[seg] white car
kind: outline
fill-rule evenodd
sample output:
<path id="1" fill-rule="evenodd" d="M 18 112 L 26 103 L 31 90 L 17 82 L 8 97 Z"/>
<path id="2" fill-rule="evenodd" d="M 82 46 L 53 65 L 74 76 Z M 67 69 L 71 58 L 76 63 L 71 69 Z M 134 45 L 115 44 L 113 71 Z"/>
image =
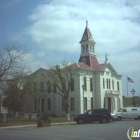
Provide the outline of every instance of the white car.
<path id="1" fill-rule="evenodd" d="M 116 114 L 119 120 L 126 119 L 131 119 L 140 120 L 140 108 L 138 107 L 125 107 L 121 109 L 120 108 L 118 112 L 116 112 Z"/>
<path id="2" fill-rule="evenodd" d="M 118 118 L 117 114 L 113 113 L 111 113 L 111 115 L 113 119 L 114 120 L 118 120 Z"/>

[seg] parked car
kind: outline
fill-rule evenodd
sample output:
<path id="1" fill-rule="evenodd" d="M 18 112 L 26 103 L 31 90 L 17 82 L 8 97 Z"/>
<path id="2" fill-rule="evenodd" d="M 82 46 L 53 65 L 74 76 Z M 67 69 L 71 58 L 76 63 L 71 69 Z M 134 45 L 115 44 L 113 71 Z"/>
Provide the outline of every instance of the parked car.
<path id="1" fill-rule="evenodd" d="M 82 123 L 90 122 L 99 121 L 97 122 L 102 123 L 112 122 L 112 119 L 113 121 L 110 111 L 108 109 L 100 108 L 102 109 L 97 109 L 87 110 L 84 114 L 76 115 L 75 115 L 73 120 L 79 124 L 84 124 Z"/>
<path id="2" fill-rule="evenodd" d="M 114 120 L 118 120 L 118 118 L 117 114 L 113 113 L 111 113 L 112 119 Z"/>
<path id="3" fill-rule="evenodd" d="M 115 113 L 117 116 L 119 120 L 126 119 L 131 119 L 140 120 L 140 107 L 124 107 L 126 108 L 119 109 L 118 112 Z"/>

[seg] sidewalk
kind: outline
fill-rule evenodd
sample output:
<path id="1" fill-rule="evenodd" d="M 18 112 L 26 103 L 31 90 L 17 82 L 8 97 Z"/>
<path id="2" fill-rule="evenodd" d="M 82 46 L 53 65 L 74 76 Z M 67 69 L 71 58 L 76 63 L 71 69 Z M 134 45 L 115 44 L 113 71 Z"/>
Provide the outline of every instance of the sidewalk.
<path id="1" fill-rule="evenodd" d="M 8 129 L 19 128 L 32 127 L 37 127 L 36 123 L 35 125 L 21 125 L 17 126 L 19 125 L 15 126 L 4 126 L 0 127 L 0 131 L 2 129 Z M 51 123 L 51 126 L 64 125 L 75 124 L 75 122 L 62 122 L 58 123 Z"/>

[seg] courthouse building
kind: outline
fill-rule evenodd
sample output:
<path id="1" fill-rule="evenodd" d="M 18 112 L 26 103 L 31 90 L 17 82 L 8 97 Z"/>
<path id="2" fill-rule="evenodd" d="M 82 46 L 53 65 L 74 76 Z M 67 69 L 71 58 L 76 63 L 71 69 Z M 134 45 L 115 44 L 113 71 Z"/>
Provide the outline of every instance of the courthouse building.
<path id="1" fill-rule="evenodd" d="M 118 74 L 116 71 L 108 61 L 107 54 L 105 56 L 105 60 L 103 63 L 99 64 L 95 51 L 95 42 L 88 26 L 87 22 L 86 25 L 84 32 L 80 41 L 81 53 L 78 62 L 71 64 L 71 66 L 75 69 L 79 76 L 75 76 L 74 79 L 74 85 L 70 92 L 69 96 L 70 114 L 71 115 L 83 113 L 86 110 L 94 108 L 106 108 L 110 110 L 111 112 L 115 112 L 116 111 L 123 106 L 122 95 L 122 87 L 121 76 L 123 75 Z M 46 112 L 50 114 L 59 115 L 57 116 L 65 115 L 64 102 L 64 98 L 62 98 L 59 94 L 51 92 L 43 91 L 42 90 L 42 94 L 37 95 L 33 97 L 32 91 L 33 93 L 33 85 L 29 92 L 28 93 L 25 109 L 26 112 Z M 36 84 L 40 84 L 43 88 L 43 79 L 42 74 L 47 76 L 47 70 L 42 68 L 40 68 L 28 77 L 32 76 L 36 77 L 36 81 L 28 84 L 34 85 L 34 89 Z"/>

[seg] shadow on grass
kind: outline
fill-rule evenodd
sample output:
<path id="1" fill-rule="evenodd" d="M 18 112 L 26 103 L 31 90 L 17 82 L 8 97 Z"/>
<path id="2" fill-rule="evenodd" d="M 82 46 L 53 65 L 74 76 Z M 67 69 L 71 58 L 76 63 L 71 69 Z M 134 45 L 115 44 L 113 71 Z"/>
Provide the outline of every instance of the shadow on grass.
<path id="1" fill-rule="evenodd" d="M 38 115 L 36 119 L 34 118 L 32 118 L 28 119 L 30 118 L 25 118 L 24 115 L 16 116 L 11 115 L 7 115 L 7 121 L 5 122 L 3 122 L 3 118 L 2 117 L 4 116 L 0 115 L 0 127 L 5 126 L 9 126 L 24 125 L 36 125 L 36 123 L 39 118 L 39 117 Z M 66 118 L 64 117 L 53 116 L 49 116 L 49 120 L 50 119 L 52 123 L 57 123 L 66 122 Z M 69 122 L 73 122 L 73 117 L 71 117 Z"/>

